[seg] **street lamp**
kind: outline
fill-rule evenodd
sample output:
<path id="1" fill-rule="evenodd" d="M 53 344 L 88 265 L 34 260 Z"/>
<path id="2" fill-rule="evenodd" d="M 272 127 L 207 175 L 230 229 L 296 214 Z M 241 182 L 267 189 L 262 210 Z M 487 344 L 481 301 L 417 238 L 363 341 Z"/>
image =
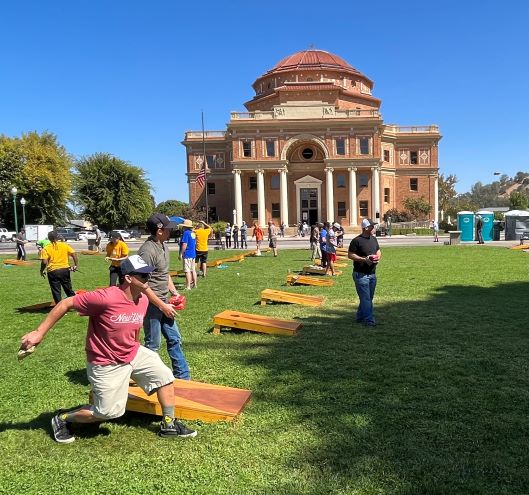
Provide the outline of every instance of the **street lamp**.
<path id="1" fill-rule="evenodd" d="M 17 214 L 16 199 L 17 193 L 18 191 L 16 187 L 14 187 L 11 189 L 11 193 L 13 196 L 14 218 L 15 224 L 15 230 L 17 234 L 18 232 L 18 223 Z"/>
<path id="2" fill-rule="evenodd" d="M 20 201 L 21 206 L 22 204 L 23 214 L 23 227 L 25 228 L 26 223 L 25 210 L 25 206 L 27 202 L 23 196 Z"/>

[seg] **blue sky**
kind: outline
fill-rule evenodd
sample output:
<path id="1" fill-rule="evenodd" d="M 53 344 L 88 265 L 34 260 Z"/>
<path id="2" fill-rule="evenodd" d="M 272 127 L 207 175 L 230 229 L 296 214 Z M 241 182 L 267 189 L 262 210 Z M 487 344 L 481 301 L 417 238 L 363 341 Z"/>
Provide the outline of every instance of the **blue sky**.
<path id="1" fill-rule="evenodd" d="M 174 0 L 60 0 L 32 0 L 21 2 L 5 2 L 0 12 L 0 43 L 3 48 L 0 76 L 0 132 L 13 137 L 30 130 L 47 130 L 57 134 L 60 142 L 75 156 L 107 151 L 146 170 L 158 202 L 169 199 L 189 200 L 185 174 L 185 150 L 180 143 L 186 130 L 199 130 L 203 110 L 206 129 L 223 130 L 232 110 L 244 110 L 243 103 L 253 96 L 251 83 L 285 56 L 313 45 L 339 55 L 376 82 L 373 94 L 382 100 L 382 114 L 386 123 L 405 125 L 439 124 L 443 138 L 440 144 L 440 170 L 459 177 L 458 192 L 466 192 L 474 182 L 492 183 L 495 170 L 513 176 L 518 170 L 528 171 L 528 1 L 452 0 L 429 2 L 411 0 L 370 2 L 297 0 L 260 2 L 249 0 L 182 2 Z"/>

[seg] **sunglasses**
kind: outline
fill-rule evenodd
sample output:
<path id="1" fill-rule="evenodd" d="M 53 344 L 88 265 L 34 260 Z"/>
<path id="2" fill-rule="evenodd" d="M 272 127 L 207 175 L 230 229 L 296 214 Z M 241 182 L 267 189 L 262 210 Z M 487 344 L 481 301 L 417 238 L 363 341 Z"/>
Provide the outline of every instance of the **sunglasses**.
<path id="1" fill-rule="evenodd" d="M 143 280 L 149 280 L 150 278 L 150 274 L 148 273 L 131 273 L 130 275 Z"/>

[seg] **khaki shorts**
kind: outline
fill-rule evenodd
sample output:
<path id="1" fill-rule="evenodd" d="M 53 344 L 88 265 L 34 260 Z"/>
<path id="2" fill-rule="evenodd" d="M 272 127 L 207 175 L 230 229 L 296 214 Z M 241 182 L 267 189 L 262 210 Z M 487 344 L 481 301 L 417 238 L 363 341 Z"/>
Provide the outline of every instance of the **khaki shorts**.
<path id="1" fill-rule="evenodd" d="M 195 271 L 196 261 L 195 263 L 195 258 L 184 258 L 183 261 L 183 268 L 185 273 L 189 273 Z"/>
<path id="2" fill-rule="evenodd" d="M 87 362 L 87 377 L 92 386 L 93 404 L 91 409 L 95 417 L 101 419 L 110 419 L 122 416 L 125 412 L 128 395 L 129 379 L 131 378 L 149 395 L 165 385 L 172 383 L 174 379 L 172 371 L 162 362 L 158 354 L 140 345 L 136 356 L 130 363 L 106 365 L 95 365 Z"/>

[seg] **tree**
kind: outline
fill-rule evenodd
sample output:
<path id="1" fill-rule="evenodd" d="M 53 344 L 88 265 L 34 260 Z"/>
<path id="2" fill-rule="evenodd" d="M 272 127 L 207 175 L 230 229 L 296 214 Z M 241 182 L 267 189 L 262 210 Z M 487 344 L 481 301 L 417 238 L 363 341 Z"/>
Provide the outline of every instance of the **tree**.
<path id="1" fill-rule="evenodd" d="M 13 217 L 12 199 L 10 191 L 14 185 L 18 190 L 18 198 L 24 197 L 27 202 L 25 209 L 27 223 L 54 223 L 64 221 L 66 212 L 66 204 L 70 196 L 72 159 L 63 146 L 59 144 L 55 135 L 47 132 L 40 134 L 31 131 L 19 138 L 11 138 L 4 136 L 0 136 L 0 180 L 1 216 L 11 221 Z"/>
<path id="2" fill-rule="evenodd" d="M 110 230 L 114 228 L 143 224 L 153 211 L 153 204 L 150 192 L 150 185 L 143 170 L 107 153 L 96 153 L 77 161 L 75 168 L 76 172 L 74 179 L 75 200 L 81 205 L 85 217 L 106 230 Z"/>
<path id="3" fill-rule="evenodd" d="M 176 216 L 185 217 L 185 213 L 189 210 L 189 204 L 181 201 L 175 200 L 168 200 L 160 203 L 156 206 L 156 211 L 164 214 L 168 216 Z"/>
<path id="4" fill-rule="evenodd" d="M 422 220 L 427 218 L 429 214 L 433 207 L 422 197 L 416 198 L 408 197 L 404 202 L 404 207 L 417 219 Z"/>
<path id="5" fill-rule="evenodd" d="M 528 208 L 529 204 L 529 199 L 526 194 L 521 191 L 513 191 L 509 197 L 510 205 L 511 209 L 516 210 L 524 210 Z"/>
<path id="6" fill-rule="evenodd" d="M 450 201 L 457 196 L 457 191 L 456 193 L 455 186 L 458 181 L 456 175 L 451 174 L 446 177 L 442 174 L 439 174 L 438 186 L 439 208 L 445 212 L 448 208 Z"/>

